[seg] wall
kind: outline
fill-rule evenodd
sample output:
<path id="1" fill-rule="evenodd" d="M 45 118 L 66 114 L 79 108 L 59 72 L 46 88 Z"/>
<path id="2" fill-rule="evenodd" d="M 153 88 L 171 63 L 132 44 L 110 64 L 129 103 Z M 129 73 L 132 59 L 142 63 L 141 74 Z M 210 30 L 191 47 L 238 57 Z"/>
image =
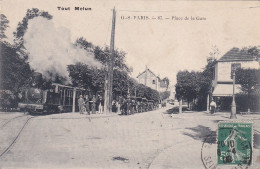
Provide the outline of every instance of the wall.
<path id="1" fill-rule="evenodd" d="M 251 68 L 258 69 L 259 67 L 259 63 L 256 61 L 242 61 L 238 62 L 219 62 L 215 65 L 217 66 L 215 70 L 217 77 L 215 76 L 217 81 L 219 82 L 220 81 L 228 82 L 232 82 L 231 75 L 231 64 L 236 63 L 241 63 L 241 68 Z"/>

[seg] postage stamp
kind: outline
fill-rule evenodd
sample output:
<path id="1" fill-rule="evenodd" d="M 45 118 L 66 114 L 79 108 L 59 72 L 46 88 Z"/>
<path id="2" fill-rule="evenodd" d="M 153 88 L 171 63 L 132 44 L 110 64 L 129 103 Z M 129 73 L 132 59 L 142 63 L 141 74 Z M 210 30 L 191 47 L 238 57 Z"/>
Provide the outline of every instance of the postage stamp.
<path id="1" fill-rule="evenodd" d="M 251 165 L 252 163 L 252 155 L 253 131 L 253 127 L 252 123 L 246 122 L 220 122 L 222 123 L 218 123 L 217 138 L 217 164 L 220 165 Z"/>

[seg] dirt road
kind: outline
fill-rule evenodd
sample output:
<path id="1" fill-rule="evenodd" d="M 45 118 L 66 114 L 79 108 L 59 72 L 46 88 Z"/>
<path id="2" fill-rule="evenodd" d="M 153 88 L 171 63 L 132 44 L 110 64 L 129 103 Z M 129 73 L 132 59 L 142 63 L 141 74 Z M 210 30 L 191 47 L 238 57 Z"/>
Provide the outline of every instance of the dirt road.
<path id="1" fill-rule="evenodd" d="M 166 108 L 154 111 L 126 116 L 121 116 L 113 114 L 109 115 L 81 115 L 77 113 L 68 113 L 34 117 L 29 115 L 17 118 L 10 122 L 0 129 L 1 146 L 0 147 L 0 168 L 83 168 L 184 168 L 204 168 L 201 159 L 201 147 L 204 139 L 208 134 L 216 131 L 217 122 L 223 120 L 228 120 L 229 114 L 221 113 L 214 115 L 210 115 L 204 112 L 188 112 L 181 114 L 175 114 L 171 117 Z M 260 115 L 248 116 L 238 116 L 238 118 L 248 119 L 252 119 L 259 124 Z M 256 149 L 258 153 L 260 149 Z M 22 115 L 17 113 L 17 116 Z M 257 126 L 258 130 L 260 126 Z"/>

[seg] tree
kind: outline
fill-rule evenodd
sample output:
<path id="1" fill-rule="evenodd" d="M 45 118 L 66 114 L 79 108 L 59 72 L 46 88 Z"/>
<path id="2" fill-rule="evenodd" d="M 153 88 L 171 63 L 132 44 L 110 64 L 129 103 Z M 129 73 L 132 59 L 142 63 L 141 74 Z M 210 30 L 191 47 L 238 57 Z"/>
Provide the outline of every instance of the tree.
<path id="1" fill-rule="evenodd" d="M 170 94 L 170 91 L 163 91 L 165 92 L 161 92 L 159 93 L 160 97 L 161 100 L 165 100 L 165 99 L 169 98 Z"/>
<path id="2" fill-rule="evenodd" d="M 127 73 L 128 72 L 123 71 L 115 70 L 113 72 L 113 93 L 118 96 L 120 95 L 121 96 L 126 96 L 128 91 L 128 87 L 130 87 L 130 83 L 131 83 L 129 78 L 130 78 Z"/>
<path id="3" fill-rule="evenodd" d="M 259 96 L 260 78 L 260 69 L 241 69 L 241 68 L 236 70 L 236 83 L 240 84 L 241 86 L 241 90 L 247 94 L 247 103 L 248 109 L 250 109 L 251 97 L 254 94 L 258 93 Z"/>
<path id="4" fill-rule="evenodd" d="M 3 38 L 7 38 L 7 35 L 6 37 L 5 33 L 6 29 L 9 27 L 8 23 L 9 25 L 9 20 L 7 18 L 4 14 L 0 14 L 0 40 L 5 39 Z"/>
<path id="5" fill-rule="evenodd" d="M 25 49 L 23 45 L 23 39 L 24 35 L 27 30 L 28 26 L 28 22 L 29 20 L 39 16 L 44 17 L 50 19 L 53 17 L 47 13 L 36 8 L 28 9 L 26 15 L 20 23 L 19 21 L 17 28 L 15 33 L 14 31 L 15 41 L 15 45 L 11 45 L 7 42 L 3 42 L 2 39 L 6 37 L 5 32 L 9 22 L 7 18 L 2 14 L 1 17 L 1 42 L 0 46 L 1 50 L 1 56 L 0 60 L 1 66 L 1 89 L 10 90 L 16 94 L 22 88 L 30 85 L 33 78 L 33 71 L 30 67 L 29 63 L 27 62 L 28 56 Z"/>
<path id="6" fill-rule="evenodd" d="M 169 85 L 169 81 L 168 77 L 164 77 L 162 80 L 166 85 L 166 89 L 168 89 Z"/>
<path id="7" fill-rule="evenodd" d="M 211 92 L 212 86 L 212 80 L 214 79 L 215 73 L 215 65 L 217 61 L 216 59 L 216 55 L 217 55 L 221 52 L 212 52 L 210 55 L 207 60 L 207 64 L 203 70 L 200 77 L 199 82 L 200 89 L 199 90 L 197 98 L 196 109 L 199 110 L 205 110 L 207 106 L 207 99 L 208 95 L 211 96 L 212 96 L 212 90 Z M 214 51 L 218 51 L 218 49 L 214 49 Z"/>
<path id="8" fill-rule="evenodd" d="M 94 92 L 95 93 L 104 89 L 104 70 L 90 67 L 88 65 L 81 63 L 77 63 L 74 65 L 68 65 L 67 70 L 68 68 L 69 75 L 71 79 L 73 87 L 74 86 L 76 86 L 84 88 L 87 90 L 90 90 Z"/>
<path id="9" fill-rule="evenodd" d="M 190 102 L 191 102 L 195 99 L 196 99 L 198 92 L 200 88 L 199 87 L 199 83 L 200 73 L 198 72 L 193 72 L 195 71 L 190 72 L 186 71 L 179 71 L 177 75 L 176 93 L 176 95 L 178 100 L 186 99 L 188 102 L 188 106 Z"/>
<path id="10" fill-rule="evenodd" d="M 94 45 L 90 42 L 89 42 L 83 37 L 81 37 L 76 40 L 75 45 L 80 47 L 86 50 L 93 52 L 96 60 L 97 60 L 103 64 L 105 66 L 107 65 L 109 60 L 108 60 L 110 53 L 109 53 L 110 51 L 108 46 L 106 46 L 103 48 Z M 114 69 L 118 69 L 122 71 L 125 71 L 130 72 L 130 68 L 126 65 L 125 60 L 126 52 L 122 51 L 119 51 L 117 48 L 114 53 Z"/>
<path id="11" fill-rule="evenodd" d="M 76 40 L 75 45 L 83 49 L 94 53 L 95 59 L 101 62 L 104 68 L 101 70 L 91 68 L 88 66 L 79 63 L 75 65 L 69 65 L 68 70 L 71 78 L 74 85 L 81 85 L 79 86 L 90 88 L 90 90 L 95 91 L 100 90 L 98 91 L 103 91 L 104 89 L 105 76 L 107 72 L 106 68 L 109 60 L 110 53 L 108 46 L 106 46 L 103 48 L 96 46 L 89 42 L 85 38 L 81 37 Z M 132 84 L 135 84 L 129 76 L 128 74 L 130 70 L 125 63 L 125 58 L 126 52 L 122 51 L 115 50 L 114 57 L 114 65 L 113 76 L 114 74 L 113 83 L 113 90 L 114 94 L 119 95 L 127 95 L 128 86 L 135 86 Z"/>
<path id="12" fill-rule="evenodd" d="M 250 46 L 248 47 L 244 47 L 242 50 L 246 52 L 252 56 L 257 60 L 259 60 L 260 58 L 260 46 Z"/>
<path id="13" fill-rule="evenodd" d="M 1 90 L 10 90 L 15 93 L 17 93 L 18 92 L 20 88 L 24 87 L 29 86 L 31 79 L 33 71 L 32 71 L 28 62 L 27 63 L 25 59 L 19 57 L 17 53 L 16 52 L 16 48 L 15 48 L 8 44 L 0 41 L 0 45 L 1 51 L 0 63 L 5 63 L 1 65 Z"/>

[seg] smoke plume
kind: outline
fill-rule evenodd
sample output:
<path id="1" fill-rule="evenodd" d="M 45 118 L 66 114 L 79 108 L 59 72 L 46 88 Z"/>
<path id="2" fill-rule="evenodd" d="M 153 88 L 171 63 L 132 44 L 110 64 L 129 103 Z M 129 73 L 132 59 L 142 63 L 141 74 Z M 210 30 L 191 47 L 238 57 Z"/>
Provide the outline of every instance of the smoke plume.
<path id="1" fill-rule="evenodd" d="M 74 64 L 78 62 L 81 62 L 94 67 L 101 67 L 101 63 L 95 60 L 93 53 L 89 52 L 74 45 L 71 41 L 71 35 L 70 30 L 63 27 L 56 27 L 53 22 L 41 17 L 33 19 L 29 22 L 29 26 L 27 31 L 24 37 L 24 45 L 27 50 L 29 54 L 29 60 L 30 66 L 38 72 L 42 73 L 45 77 L 54 80 L 54 75 L 58 75 L 66 78 L 69 83 L 69 75 L 68 77 L 67 65 Z M 49 72 L 51 72 L 52 76 L 51 77 Z"/>

